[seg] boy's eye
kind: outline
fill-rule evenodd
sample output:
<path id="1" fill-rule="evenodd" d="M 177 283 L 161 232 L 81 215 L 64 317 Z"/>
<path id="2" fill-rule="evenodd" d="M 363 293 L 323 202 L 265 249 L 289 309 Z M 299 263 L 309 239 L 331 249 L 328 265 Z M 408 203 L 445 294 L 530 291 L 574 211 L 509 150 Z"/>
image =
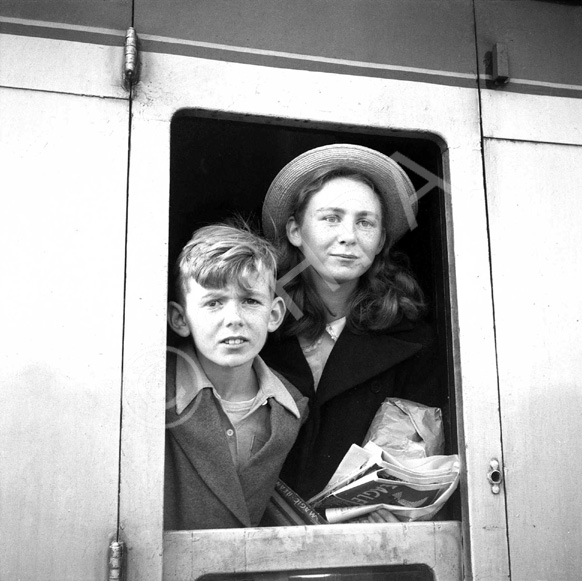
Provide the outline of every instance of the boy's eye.
<path id="1" fill-rule="evenodd" d="M 248 304 L 254 305 L 256 304 L 260 304 L 260 301 L 254 298 L 250 297 L 249 297 L 245 299 L 245 303 Z"/>
<path id="2" fill-rule="evenodd" d="M 216 307 L 220 305 L 220 301 L 216 299 L 215 299 L 208 301 L 206 304 L 206 306 L 211 307 L 211 308 Z"/>

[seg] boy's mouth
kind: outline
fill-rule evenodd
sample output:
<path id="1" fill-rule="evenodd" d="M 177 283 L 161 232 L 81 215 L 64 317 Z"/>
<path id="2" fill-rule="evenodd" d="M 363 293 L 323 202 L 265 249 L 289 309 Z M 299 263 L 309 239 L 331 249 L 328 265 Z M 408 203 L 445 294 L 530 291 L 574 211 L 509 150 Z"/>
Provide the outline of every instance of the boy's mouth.
<path id="1" fill-rule="evenodd" d="M 221 342 L 228 345 L 240 345 L 247 341 L 246 340 L 246 339 L 239 337 L 230 337 L 232 338 L 227 338 L 222 341 Z"/>

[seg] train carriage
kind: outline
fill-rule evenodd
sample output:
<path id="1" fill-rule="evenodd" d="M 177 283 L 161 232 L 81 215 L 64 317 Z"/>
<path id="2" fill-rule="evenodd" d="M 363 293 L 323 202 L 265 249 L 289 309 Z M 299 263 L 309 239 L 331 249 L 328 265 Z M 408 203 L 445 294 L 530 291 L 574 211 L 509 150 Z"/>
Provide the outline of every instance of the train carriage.
<path id="1" fill-rule="evenodd" d="M 574 580 L 582 567 L 580 439 L 582 396 L 582 292 L 581 228 L 582 212 L 582 3 L 578 1 L 502 0 L 270 0 L 167 0 L 0 0 L 0 141 L 2 312 L 0 529 L 3 541 L 0 578 L 30 580 L 101 580 L 294 579 Z M 394 524 L 347 524 L 172 532 L 163 530 L 164 400 L 168 264 L 192 228 L 235 211 L 257 216 L 270 180 L 287 161 L 309 148 L 338 141 L 372 146 L 398 160 L 415 184 L 421 202 L 417 225 L 401 242 L 428 294 L 442 352 L 448 396 L 447 452 L 460 454 L 463 468 L 460 488 L 448 507 L 446 520 Z"/>

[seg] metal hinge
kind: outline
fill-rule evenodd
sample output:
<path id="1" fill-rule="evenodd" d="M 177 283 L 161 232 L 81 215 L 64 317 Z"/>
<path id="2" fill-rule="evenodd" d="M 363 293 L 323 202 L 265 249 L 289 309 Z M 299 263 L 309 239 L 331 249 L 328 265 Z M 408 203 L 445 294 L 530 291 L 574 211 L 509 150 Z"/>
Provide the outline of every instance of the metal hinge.
<path id="1" fill-rule="evenodd" d="M 128 88 L 137 83 L 139 75 L 139 63 L 138 40 L 137 34 L 134 28 L 130 27 L 126 32 L 124 61 L 123 79 L 125 84 Z"/>
<path id="2" fill-rule="evenodd" d="M 108 559 L 108 574 L 107 581 L 123 581 L 126 579 L 125 572 L 125 565 L 126 561 L 125 556 L 125 545 L 123 542 L 113 541 L 109 544 Z"/>

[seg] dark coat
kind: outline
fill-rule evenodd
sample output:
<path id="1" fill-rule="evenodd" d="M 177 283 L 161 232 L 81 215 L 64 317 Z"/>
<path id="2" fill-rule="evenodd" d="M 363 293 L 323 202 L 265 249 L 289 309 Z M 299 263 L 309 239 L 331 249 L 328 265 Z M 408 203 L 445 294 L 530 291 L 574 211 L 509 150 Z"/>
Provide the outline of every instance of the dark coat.
<path id="1" fill-rule="evenodd" d="M 307 412 L 307 400 L 285 380 L 281 378 L 297 405 L 301 418 L 297 418 L 288 410 L 272 398 L 269 399 L 271 424 L 271 437 L 250 460 L 241 473 L 237 473 L 223 428 L 216 401 L 210 389 L 204 389 L 179 416 L 175 412 L 175 356 L 169 353 L 168 360 L 167 383 L 168 403 L 166 417 L 166 444 L 164 506 L 164 529 L 169 530 L 246 527 L 258 525 L 274 489 L 282 464 L 294 441 Z"/>
<path id="2" fill-rule="evenodd" d="M 316 392 L 311 371 L 296 338 L 271 337 L 260 355 L 268 365 L 282 374 L 310 399 L 310 413 L 286 462 L 280 478 L 307 500 L 324 488 L 352 443 L 361 445 L 376 411 L 386 397 L 399 397 L 432 406 L 440 406 L 438 387 L 439 382 L 438 361 L 433 333 L 430 327 L 422 323 L 415 324 L 405 320 L 384 333 L 357 335 L 345 328 L 331 352 Z"/>

